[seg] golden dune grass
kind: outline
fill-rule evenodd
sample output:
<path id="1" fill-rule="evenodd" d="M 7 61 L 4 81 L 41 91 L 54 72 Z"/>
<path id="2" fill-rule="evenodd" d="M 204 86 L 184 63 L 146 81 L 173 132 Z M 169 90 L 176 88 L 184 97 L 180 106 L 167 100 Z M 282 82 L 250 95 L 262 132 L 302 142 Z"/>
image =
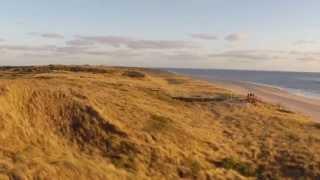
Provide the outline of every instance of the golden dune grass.
<path id="1" fill-rule="evenodd" d="M 46 66 L 42 67 L 32 67 L 2 68 L 0 74 L 0 179 L 182 179 L 277 179 L 281 178 L 294 179 L 301 177 L 312 179 L 320 178 L 320 125 L 309 120 L 305 116 L 280 109 L 276 106 L 262 102 L 255 106 L 245 102 L 243 97 L 235 95 L 228 91 L 209 83 L 193 80 L 185 77 L 148 69 L 77 66 Z M 130 76 L 132 71 L 139 72 L 140 76 Z M 205 101 L 196 101 L 198 99 L 210 97 Z M 184 100 L 192 97 L 191 101 Z"/>

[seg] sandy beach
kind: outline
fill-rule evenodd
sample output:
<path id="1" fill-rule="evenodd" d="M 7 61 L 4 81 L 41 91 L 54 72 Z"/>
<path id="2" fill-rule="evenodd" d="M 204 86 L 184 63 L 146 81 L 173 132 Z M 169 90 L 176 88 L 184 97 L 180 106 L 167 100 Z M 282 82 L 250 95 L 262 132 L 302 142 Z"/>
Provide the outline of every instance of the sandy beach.
<path id="1" fill-rule="evenodd" d="M 245 95 L 249 92 L 255 93 L 258 97 L 264 101 L 272 103 L 281 105 L 293 111 L 305 114 L 305 115 L 309 116 L 316 121 L 320 121 L 320 100 L 316 99 L 313 99 L 293 94 L 279 88 L 274 87 L 270 86 L 251 83 L 234 81 L 209 80 L 216 84 L 231 90 L 235 92 L 240 94 Z"/>

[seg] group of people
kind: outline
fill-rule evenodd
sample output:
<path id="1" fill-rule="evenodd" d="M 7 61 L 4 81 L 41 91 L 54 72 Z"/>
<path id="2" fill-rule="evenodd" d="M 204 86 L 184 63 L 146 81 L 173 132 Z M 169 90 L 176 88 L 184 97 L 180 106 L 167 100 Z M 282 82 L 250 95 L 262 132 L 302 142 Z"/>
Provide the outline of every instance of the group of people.
<path id="1" fill-rule="evenodd" d="M 247 97 L 247 101 L 252 104 L 256 104 L 257 100 L 256 96 L 254 95 L 256 94 L 249 92 L 251 93 L 248 93 Z"/>

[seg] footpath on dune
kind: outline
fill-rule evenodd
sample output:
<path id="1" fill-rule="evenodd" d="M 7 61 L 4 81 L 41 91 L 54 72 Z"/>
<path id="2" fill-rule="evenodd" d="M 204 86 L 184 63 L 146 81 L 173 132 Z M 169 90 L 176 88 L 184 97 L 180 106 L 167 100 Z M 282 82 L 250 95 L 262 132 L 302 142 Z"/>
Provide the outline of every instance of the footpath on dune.
<path id="1" fill-rule="evenodd" d="M 282 178 L 293 179 L 305 177 L 313 179 L 320 178 L 320 126 L 302 114 L 284 110 L 276 105 L 260 102 L 253 104 L 247 102 L 244 96 L 235 94 L 216 85 L 201 81 L 152 69 L 79 66 L 44 66 L 40 67 L 0 67 L 0 179 L 164 179 L 259 179 Z"/>

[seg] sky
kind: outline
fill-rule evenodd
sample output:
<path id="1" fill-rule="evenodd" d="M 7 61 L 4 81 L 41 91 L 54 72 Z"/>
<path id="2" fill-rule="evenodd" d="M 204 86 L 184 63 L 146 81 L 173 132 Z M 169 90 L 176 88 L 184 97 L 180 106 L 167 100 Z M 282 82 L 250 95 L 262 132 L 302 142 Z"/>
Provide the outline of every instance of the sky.
<path id="1" fill-rule="evenodd" d="M 320 72 L 320 0 L 312 0 L 214 0 L 120 0 L 114 1 L 96 0 L 2 0 L 0 8 L 0 65 L 34 65 L 57 64 L 93 64 L 118 66 L 161 67 L 198 68 L 268 70 L 293 71 L 307 71 Z"/>

